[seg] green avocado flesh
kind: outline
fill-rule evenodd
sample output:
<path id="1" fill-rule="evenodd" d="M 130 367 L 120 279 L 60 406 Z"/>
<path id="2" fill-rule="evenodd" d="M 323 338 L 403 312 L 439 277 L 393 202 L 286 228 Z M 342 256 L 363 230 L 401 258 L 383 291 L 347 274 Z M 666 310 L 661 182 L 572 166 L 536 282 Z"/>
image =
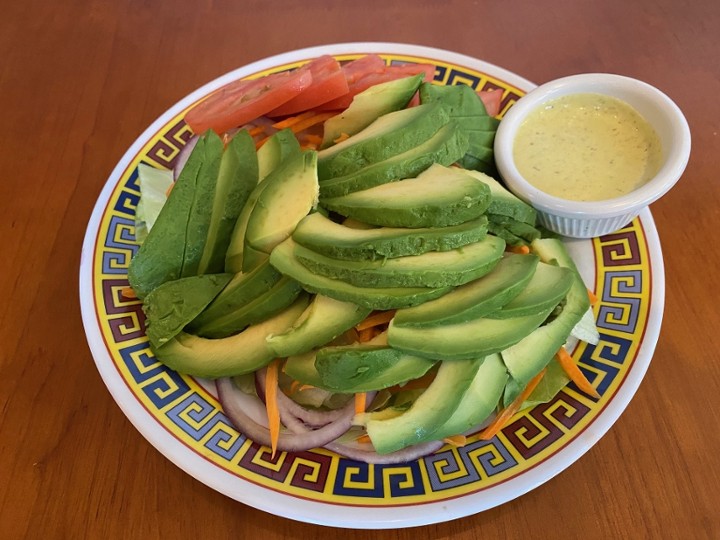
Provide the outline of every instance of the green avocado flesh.
<path id="1" fill-rule="evenodd" d="M 491 195 L 491 200 L 486 212 L 491 215 L 504 216 L 534 226 L 537 219 L 537 214 L 534 208 L 514 195 L 493 178 L 481 172 L 470 170 L 464 171 L 489 187 Z"/>
<path id="2" fill-rule="evenodd" d="M 457 161 L 465 152 L 467 148 L 467 138 L 454 121 L 444 126 L 428 140 L 407 151 L 376 163 L 371 164 L 351 174 L 322 181 L 320 185 L 320 195 L 321 199 L 336 197 L 377 186 L 386 183 L 414 177 L 422 172 L 435 162 L 444 165 L 450 165 Z"/>
<path id="3" fill-rule="evenodd" d="M 219 167 L 210 222 L 208 228 L 207 237 L 197 270 L 198 274 L 223 272 L 225 255 L 238 217 L 250 194 L 258 182 L 258 167 L 254 141 L 247 131 L 242 130 L 231 139 L 222 155 Z"/>
<path id="4" fill-rule="evenodd" d="M 266 261 L 266 262 L 251 272 L 235 274 L 227 285 L 207 307 L 207 308 L 188 325 L 188 332 L 195 333 L 203 326 L 234 312 L 270 291 L 283 276 Z"/>
<path id="5" fill-rule="evenodd" d="M 264 254 L 263 259 L 267 257 L 275 246 L 290 236 L 300 220 L 306 216 L 316 205 L 318 200 L 317 153 L 310 151 L 289 157 L 281 175 L 270 175 L 263 183 L 267 185 L 258 198 L 249 216 L 245 235 L 245 251 L 255 250 Z M 244 256 L 243 271 L 250 271 L 255 265 L 251 264 L 248 257 Z"/>
<path id="6" fill-rule="evenodd" d="M 540 262 L 537 267 L 534 275 L 523 290 L 500 309 L 487 315 L 490 318 L 510 318 L 528 315 L 553 309 L 566 295 L 573 281 L 572 272 L 566 268 L 559 267 Z"/>
<path id="7" fill-rule="evenodd" d="M 382 346 L 361 344 L 360 346 L 325 347 L 316 351 L 315 367 L 320 377 L 321 387 L 335 392 L 352 393 L 378 390 L 421 377 L 434 365 L 436 361 L 406 354 L 391 348 Z"/>
<path id="8" fill-rule="evenodd" d="M 423 79 L 423 73 L 413 76 L 386 82 L 371 87 L 356 95 L 347 109 L 341 113 L 327 120 L 323 127 L 323 139 L 321 147 L 326 148 L 332 145 L 336 139 L 345 134 L 351 136 L 361 131 L 381 116 L 404 108 L 416 93 Z"/>
<path id="9" fill-rule="evenodd" d="M 509 253 L 505 255 L 489 273 L 482 277 L 455 289 L 442 297 L 414 307 L 398 310 L 393 320 L 394 326 L 434 326 L 465 322 L 494 312 L 509 302 L 523 290 L 534 274 L 539 260 L 536 255 L 522 255 Z"/>
<path id="10" fill-rule="evenodd" d="M 239 332 L 252 324 L 258 323 L 282 311 L 295 301 L 303 290 L 298 283 L 290 278 L 283 276 L 272 288 L 246 304 L 239 306 L 233 311 L 216 318 L 208 320 L 201 325 L 193 324 L 194 333 L 202 337 L 213 338 L 223 338 Z"/>
<path id="11" fill-rule="evenodd" d="M 434 433 L 445 424 L 459 406 L 467 390 L 470 386 L 482 362 L 482 359 L 469 359 L 450 362 L 442 362 L 435 378 L 426 391 L 421 394 L 408 410 L 392 418 L 382 418 L 379 414 L 373 417 L 373 413 L 364 413 L 358 420 L 364 424 L 375 449 L 380 455 L 399 450 L 408 446 L 435 439 Z"/>
<path id="12" fill-rule="evenodd" d="M 427 140 L 443 126 L 449 122 L 449 116 L 442 106 L 434 104 L 409 108 L 383 115 L 362 131 L 335 145 L 320 151 L 318 155 L 318 175 L 321 180 L 342 176 L 355 172 L 373 163 L 379 162 L 398 154 L 405 152 Z"/>
<path id="13" fill-rule="evenodd" d="M 146 317 L 146 332 L 151 344 L 155 348 L 159 347 L 175 336 L 209 304 L 227 284 L 232 279 L 232 274 L 209 274 L 200 276 L 193 276 L 164 283 L 151 291 L 144 300 L 143 307 Z"/>
<path id="14" fill-rule="evenodd" d="M 508 374 L 504 364 L 499 354 L 491 354 L 484 359 L 468 389 L 465 393 L 458 407 L 446 422 L 433 433 L 433 437 L 438 440 L 451 436 L 465 433 L 487 419 L 493 413 L 497 407 L 508 379 Z"/>
<path id="15" fill-rule="evenodd" d="M 436 298 L 448 292 L 450 288 L 408 287 L 358 287 L 339 280 L 329 278 L 315 274 L 297 260 L 295 252 L 299 246 L 290 237 L 274 249 L 270 257 L 270 263 L 280 272 L 298 281 L 306 291 L 328 296 L 343 301 L 352 302 L 364 307 L 380 310 L 385 310 L 416 305 L 430 299 Z"/>
<path id="16" fill-rule="evenodd" d="M 258 170 L 258 182 L 264 180 L 270 172 L 280 165 L 284 160 L 293 155 L 301 152 L 300 145 L 294 133 L 289 129 L 284 129 L 275 133 L 257 150 Z"/>
<path id="17" fill-rule="evenodd" d="M 453 250 L 441 252 L 429 252 L 419 255 L 372 261 L 350 261 L 335 259 L 322 255 L 299 245 L 295 246 L 295 257 L 312 272 L 333 279 L 338 279 L 359 287 L 444 287 L 461 285 L 487 274 L 502 257 L 505 246 L 505 242 L 495 236 L 487 236 L 482 240 Z"/>
<path id="18" fill-rule="evenodd" d="M 293 233 L 293 239 L 299 244 L 320 254 L 337 259 L 363 261 L 381 260 L 412 255 L 420 255 L 429 251 L 449 251 L 481 240 L 486 237 L 487 225 L 486 216 L 457 225 L 446 227 L 409 229 L 384 227 L 359 229 L 336 223 L 319 213 L 314 213 L 303 219 Z"/>
<path id="19" fill-rule="evenodd" d="M 455 225 L 481 217 L 490 203 L 490 190 L 484 183 L 478 182 L 460 169 L 434 164 L 414 179 L 407 179 L 378 186 L 343 196 L 324 200 L 323 205 L 328 209 L 369 224 L 392 227 L 438 227 Z"/>
<path id="20" fill-rule="evenodd" d="M 210 185 L 209 179 L 216 180 L 222 149 L 222 143 L 214 132 L 210 132 L 199 139 L 150 232 L 131 261 L 128 271 L 128 278 L 131 286 L 139 298 L 143 299 L 155 288 L 165 282 L 196 273 L 190 271 L 192 266 L 196 270 L 204 247 L 214 193 L 214 185 Z M 206 212 L 200 220 L 198 212 L 201 207 Z"/>
<path id="21" fill-rule="evenodd" d="M 249 327 L 241 333 L 222 339 L 208 339 L 181 332 L 165 344 L 154 351 L 158 360 L 172 369 L 195 377 L 216 378 L 250 373 L 268 364 L 275 356 L 268 346 L 266 340 L 268 336 L 286 331 L 302 313 L 308 304 L 308 295 L 301 295 L 290 307 L 265 321 Z"/>
<path id="22" fill-rule="evenodd" d="M 559 315 L 546 324 L 536 330 L 514 345 L 502 351 L 502 358 L 511 376 L 521 390 L 527 383 L 549 363 L 560 348 L 567 340 L 573 328 L 580 320 L 589 307 L 587 290 L 574 264 L 561 241 L 554 239 L 543 239 L 531 243 L 531 250 L 540 256 L 543 261 L 549 264 L 558 264 L 568 270 L 572 277 L 572 283 L 567 294 L 565 302 Z M 506 396 L 507 399 L 514 396 Z"/>
<path id="23" fill-rule="evenodd" d="M 493 319 L 481 317 L 460 323 L 423 327 L 398 326 L 391 322 L 388 331 L 389 344 L 394 348 L 425 357 L 446 360 L 451 360 L 481 357 L 502 351 L 519 341 L 541 325 L 547 319 L 551 309 L 540 313 L 507 319 Z"/>
<path id="24" fill-rule="evenodd" d="M 269 347 L 277 357 L 287 357 L 302 354 L 314 348 L 328 343 L 363 320 L 371 313 L 371 309 L 359 306 L 353 303 L 340 301 L 323 295 L 316 295 L 308 307 L 292 327 L 285 332 L 277 335 L 270 336 L 267 341 Z"/>

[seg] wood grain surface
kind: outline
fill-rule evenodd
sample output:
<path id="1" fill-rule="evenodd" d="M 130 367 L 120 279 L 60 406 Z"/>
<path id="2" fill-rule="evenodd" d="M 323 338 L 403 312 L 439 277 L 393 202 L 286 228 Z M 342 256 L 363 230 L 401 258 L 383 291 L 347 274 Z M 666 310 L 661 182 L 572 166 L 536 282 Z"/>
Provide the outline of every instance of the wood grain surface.
<path id="1" fill-rule="evenodd" d="M 720 4 L 714 0 L 427 1 L 229 0 L 84 0 L 3 2 L 0 20 L 0 103 L 4 106 L 0 136 L 0 236 L 4 241 L 0 272 L 0 538 L 265 538 L 429 539 L 548 538 L 720 538 L 720 402 L 720 317 L 718 285 L 720 254 L 711 237 L 720 229 Z M 693 151 L 686 173 L 674 190 L 652 207 L 665 255 L 666 299 L 663 326 L 652 364 L 634 399 L 614 427 L 574 466 L 519 499 L 483 513 L 439 525 L 374 532 L 326 528 L 272 516 L 227 498 L 190 477 L 153 448 L 126 419 L 102 383 L 85 341 L 78 301 L 78 272 L 81 244 L 91 210 L 111 170 L 135 138 L 164 110 L 200 85 L 236 67 L 270 55 L 307 46 L 350 41 L 396 41 L 438 47 L 484 59 L 539 83 L 576 72 L 615 72 L 645 80 L 669 94 L 685 112 L 693 134 Z"/>

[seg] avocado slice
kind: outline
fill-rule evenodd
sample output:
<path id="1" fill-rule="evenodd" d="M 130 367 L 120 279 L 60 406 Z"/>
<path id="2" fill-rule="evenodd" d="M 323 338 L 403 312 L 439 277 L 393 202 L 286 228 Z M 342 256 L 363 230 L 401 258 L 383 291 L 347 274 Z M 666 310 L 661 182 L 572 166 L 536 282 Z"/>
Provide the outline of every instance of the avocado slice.
<path id="1" fill-rule="evenodd" d="M 424 327 L 460 323 L 492 313 L 506 304 L 523 290 L 535 272 L 539 259 L 535 254 L 522 255 L 507 253 L 487 275 L 457 288 L 441 297 L 410 308 L 398 310 L 393 320 L 394 326 L 409 326 Z"/>
<path id="2" fill-rule="evenodd" d="M 568 269 L 540 262 L 537 266 L 536 270 L 531 279 L 521 292 L 498 310 L 484 316 L 491 318 L 510 318 L 533 314 L 551 309 L 558 305 L 565 297 L 573 282 L 573 273 Z"/>
<path id="3" fill-rule="evenodd" d="M 414 76 L 398 79 L 375 85 L 360 93 L 355 95 L 349 107 L 340 114 L 329 119 L 324 123 L 322 149 L 332 146 L 335 140 L 344 134 L 351 136 L 361 131 L 381 116 L 405 108 L 417 91 L 424 78 L 424 74 L 419 74 Z"/>
<path id="4" fill-rule="evenodd" d="M 362 131 L 335 145 L 320 151 L 318 155 L 318 175 L 321 180 L 343 176 L 359 170 L 370 164 L 382 161 L 394 155 L 402 153 L 415 147 L 428 139 L 450 120 L 445 108 L 437 104 L 424 105 L 385 114 L 380 117 Z"/>
<path id="5" fill-rule="evenodd" d="M 316 352 L 315 367 L 322 382 L 321 387 L 335 392 L 352 393 L 378 390 L 406 382 L 423 376 L 437 362 L 408 354 L 385 346 L 363 344 L 354 346 L 323 347 Z"/>
<path id="6" fill-rule="evenodd" d="M 479 218 L 486 210 L 490 202 L 490 189 L 483 183 L 477 181 L 460 169 L 433 164 L 416 178 L 403 180 L 386 184 L 340 197 L 324 199 L 323 206 L 344 216 L 351 217 L 367 223 L 381 226 L 417 228 L 422 227 L 439 227 L 455 225 Z"/>
<path id="7" fill-rule="evenodd" d="M 188 325 L 188 329 L 193 332 L 203 325 L 235 311 L 268 291 L 281 279 L 282 275 L 270 265 L 268 260 L 250 273 L 241 273 L 235 274 L 228 284 L 208 306 L 205 310 Z"/>
<path id="8" fill-rule="evenodd" d="M 271 173 L 253 189 L 236 221 L 228 248 L 225 257 L 225 272 L 236 273 L 243 271 L 243 256 L 246 243 L 246 234 L 249 220 L 257 202 L 266 188 L 273 183 L 272 178 L 280 178 L 280 182 L 292 167 L 297 166 L 297 162 L 292 160 L 293 157 L 297 157 L 300 153 L 291 153 L 271 171 Z M 254 260 L 253 268 L 255 266 L 265 258 L 256 251 L 252 256 Z"/>
<path id="9" fill-rule="evenodd" d="M 239 332 L 252 324 L 258 323 L 282 311 L 295 301 L 302 291 L 300 285 L 294 280 L 284 276 L 268 290 L 247 303 L 239 306 L 234 310 L 214 318 L 204 317 L 202 324 L 194 322 L 191 328 L 196 335 L 209 338 L 223 338 Z"/>
<path id="10" fill-rule="evenodd" d="M 537 214 L 534 208 L 514 195 L 495 179 L 481 172 L 473 170 L 466 170 L 465 172 L 487 185 L 491 193 L 491 200 L 487 210 L 488 214 L 508 217 L 527 224 L 531 226 L 535 226 L 537 219 Z"/>
<path id="11" fill-rule="evenodd" d="M 480 317 L 460 323 L 424 327 L 396 326 L 392 320 L 388 330 L 388 338 L 390 346 L 420 356 L 445 360 L 452 360 L 483 357 L 506 349 L 528 335 L 546 320 L 552 308 L 536 314 L 506 319 L 495 319 Z"/>
<path id="12" fill-rule="evenodd" d="M 303 294 L 287 309 L 261 323 L 249 327 L 241 333 L 222 339 L 207 339 L 182 332 L 154 352 L 157 359 L 175 371 L 197 377 L 214 378 L 238 375 L 252 372 L 268 364 L 275 356 L 267 346 L 266 338 L 270 335 L 288 330 L 307 306 L 308 296 Z"/>
<path id="13" fill-rule="evenodd" d="M 232 279 L 232 274 L 208 274 L 200 276 L 193 276 L 164 283 L 151 291 L 143 301 L 143 310 L 146 316 L 146 333 L 152 346 L 156 348 L 161 346 L 175 336 L 207 306 L 227 284 Z"/>
<path id="14" fill-rule="evenodd" d="M 219 162 L 222 145 L 217 146 L 218 137 L 214 132 L 209 131 L 199 139 L 150 232 L 131 261 L 128 271 L 128 278 L 131 286 L 139 298 L 143 299 L 155 288 L 165 282 L 175 280 L 188 274 L 183 271 L 184 262 L 188 260 L 188 269 L 190 268 L 191 252 L 199 260 L 206 233 L 202 235 L 200 246 L 193 246 L 186 255 L 188 238 L 197 241 L 198 237 L 194 215 L 197 210 L 196 201 L 211 198 L 214 188 L 210 189 L 206 180 L 212 177 L 207 157 L 215 155 L 214 161 Z M 202 191 L 209 188 L 209 192 Z"/>
<path id="15" fill-rule="evenodd" d="M 323 295 L 317 294 L 308 307 L 292 327 L 282 334 L 270 336 L 267 341 L 270 349 L 279 357 L 287 357 L 304 353 L 316 347 L 330 342 L 344 332 L 353 327 L 365 318 L 371 313 L 371 309 L 359 306 L 353 303 L 340 301 Z"/>
<path id="16" fill-rule="evenodd" d="M 364 423 L 368 434 L 376 451 L 380 454 L 385 454 L 422 442 L 435 439 L 434 433 L 445 424 L 459 406 L 467 390 L 470 386 L 482 362 L 482 357 L 441 363 L 435 378 L 428 388 L 415 401 L 408 410 L 398 416 L 383 419 L 374 413 L 364 413 L 355 419 L 359 422 Z"/>
<path id="17" fill-rule="evenodd" d="M 185 246 L 181 276 L 185 277 L 199 274 L 199 266 L 208 238 L 217 188 L 218 175 L 224 147 L 222 140 L 212 131 L 208 131 L 205 137 L 205 143 L 203 147 L 203 161 L 197 176 L 196 186 L 191 210 L 189 214 L 185 234 Z"/>
<path id="18" fill-rule="evenodd" d="M 451 288 L 405 287 L 390 287 L 386 288 L 372 287 L 358 287 L 339 280 L 329 278 L 315 274 L 297 260 L 295 253 L 297 246 L 293 239 L 289 238 L 274 249 L 270 257 L 270 263 L 280 272 L 298 281 L 304 289 L 314 293 L 325 295 L 343 301 L 352 302 L 371 309 L 386 310 L 415 305 L 440 296 L 449 292 Z"/>
<path id="19" fill-rule="evenodd" d="M 218 174 L 207 237 L 202 255 L 198 264 L 198 274 L 223 272 L 224 267 L 224 259 L 236 221 L 250 194 L 258 182 L 258 164 L 254 141 L 246 130 L 237 133 L 230 141 L 222 155 Z"/>
<path id="20" fill-rule="evenodd" d="M 258 182 L 264 180 L 270 172 L 280 165 L 284 160 L 291 156 L 301 152 L 301 148 L 299 142 L 292 131 L 288 128 L 275 132 L 257 151 L 258 173 Z"/>
<path id="21" fill-rule="evenodd" d="M 295 256 L 304 265 L 313 272 L 332 279 L 338 279 L 359 287 L 444 287 L 461 285 L 485 275 L 495 266 L 502 256 L 506 243 L 497 237 L 487 236 L 481 240 L 453 250 L 429 252 L 419 255 L 401 257 L 384 260 L 360 261 L 346 261 L 325 256 L 299 245 L 295 249 Z"/>
<path id="22" fill-rule="evenodd" d="M 473 89 L 464 84 L 452 85 L 435 85 L 431 83 L 423 83 L 420 88 L 420 94 L 421 104 L 438 103 L 443 105 L 449 113 L 451 119 L 458 121 L 461 127 L 469 137 L 469 146 L 466 158 L 462 158 L 459 163 L 464 168 L 480 170 L 484 172 L 489 172 L 494 168 L 493 149 L 495 133 L 500 122 L 489 116 L 481 99 Z"/>
<path id="23" fill-rule="evenodd" d="M 360 229 L 337 223 L 317 212 L 303 219 L 293 233 L 293 239 L 299 244 L 320 254 L 337 259 L 362 261 L 367 260 L 386 259 L 425 253 L 429 251 L 449 251 L 481 240 L 486 237 L 487 225 L 487 217 L 483 216 L 458 225 L 445 227 L 409 229 L 405 228 L 371 227 Z"/>
<path id="24" fill-rule="evenodd" d="M 502 351 L 502 358 L 511 376 L 521 391 L 529 381 L 549 363 L 557 352 L 566 342 L 573 328 L 581 319 L 589 307 L 589 301 L 586 288 L 573 262 L 561 241 L 556 239 L 542 239 L 531 243 L 531 250 L 539 255 L 542 260 L 549 264 L 557 264 L 569 270 L 572 276 L 572 282 L 561 311 L 556 317 L 524 338 L 514 345 Z"/>
<path id="25" fill-rule="evenodd" d="M 409 150 L 391 157 L 383 161 L 369 165 L 353 173 L 321 182 L 320 187 L 320 199 L 342 196 L 353 192 L 371 188 L 389 182 L 415 177 L 435 162 L 446 166 L 455 163 L 464 153 L 467 147 L 467 139 L 455 122 L 450 122 L 444 126 L 428 140 Z"/>
<path id="26" fill-rule="evenodd" d="M 246 256 L 250 253 L 258 252 L 265 260 L 275 246 L 290 236 L 300 220 L 306 216 L 318 203 L 317 152 L 309 151 L 291 156 L 283 164 L 283 175 L 272 175 L 263 182 L 267 185 L 259 196 L 249 216 L 246 229 L 243 268 L 244 273 L 250 271 L 261 261 L 257 261 L 258 256 Z"/>
<path id="27" fill-rule="evenodd" d="M 500 355 L 496 353 L 488 356 L 484 359 L 458 407 L 447 421 L 432 434 L 435 439 L 443 439 L 447 437 L 464 433 L 478 425 L 489 417 L 497 407 L 508 379 L 508 374 Z"/>
<path id="28" fill-rule="evenodd" d="M 528 244 L 537 239 L 541 238 L 541 232 L 533 226 L 506 216 L 501 216 L 488 212 L 488 218 L 494 229 L 496 231 L 501 228 L 515 237 L 519 238 L 527 244 Z"/>

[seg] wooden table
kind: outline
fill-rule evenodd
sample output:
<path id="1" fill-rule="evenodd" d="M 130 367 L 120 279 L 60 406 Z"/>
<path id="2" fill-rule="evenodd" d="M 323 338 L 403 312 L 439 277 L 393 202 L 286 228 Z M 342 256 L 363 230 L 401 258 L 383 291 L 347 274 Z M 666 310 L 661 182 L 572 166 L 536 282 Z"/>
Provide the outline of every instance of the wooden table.
<path id="1" fill-rule="evenodd" d="M 4 2 L 0 28 L 0 102 L 5 103 L 0 149 L 1 192 L 4 203 L 0 225 L 6 248 L 0 275 L 0 538 L 249 538 L 319 538 L 340 533 L 345 538 L 708 538 L 720 536 L 720 429 L 720 314 L 717 282 L 720 254 L 711 237 L 720 227 L 720 99 L 720 4 L 714 1 L 624 0 L 593 1 L 439 2 L 224 1 L 216 2 L 51 1 Z M 152 447 L 126 419 L 105 388 L 86 345 L 78 303 L 78 269 L 81 243 L 92 207 L 110 171 L 134 139 L 166 108 L 205 82 L 236 67 L 273 54 L 306 46 L 347 41 L 396 41 L 444 48 L 480 58 L 539 82 L 578 72 L 609 71 L 640 78 L 666 91 L 686 113 L 693 135 L 693 153 L 683 179 L 671 193 L 651 207 L 663 246 L 667 290 L 664 321 L 653 362 L 637 394 L 619 421 L 586 455 L 562 474 L 517 500 L 479 514 L 440 525 L 397 531 L 340 531 L 275 517 L 226 498 L 187 475 Z"/>

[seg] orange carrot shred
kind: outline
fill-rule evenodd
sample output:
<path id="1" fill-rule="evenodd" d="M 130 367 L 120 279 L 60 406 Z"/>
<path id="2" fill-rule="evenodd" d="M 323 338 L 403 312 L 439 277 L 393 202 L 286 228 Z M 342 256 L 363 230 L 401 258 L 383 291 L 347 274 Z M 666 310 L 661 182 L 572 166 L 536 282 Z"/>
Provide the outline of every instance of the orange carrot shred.
<path id="1" fill-rule="evenodd" d="M 366 433 L 365 433 L 357 437 L 356 441 L 360 443 L 371 443 L 371 440 L 368 434 Z"/>
<path id="2" fill-rule="evenodd" d="M 367 396 L 365 392 L 359 392 L 354 395 L 355 405 L 355 414 L 361 414 L 365 412 L 366 408 L 366 398 Z"/>
<path id="3" fill-rule="evenodd" d="M 307 134 L 306 136 L 305 134 L 305 139 L 309 144 L 313 144 L 317 146 L 318 146 L 322 143 L 322 139 L 323 138 L 318 135 L 311 134 Z"/>
<path id="4" fill-rule="evenodd" d="M 571 356 L 563 346 L 556 354 L 556 356 L 563 369 L 568 376 L 578 387 L 582 391 L 595 398 L 600 398 L 601 396 L 588 380 L 579 368 Z"/>
<path id="5" fill-rule="evenodd" d="M 314 111 L 310 110 L 295 116 L 288 117 L 281 121 L 276 122 L 271 126 L 279 130 L 289 128 L 306 119 L 315 116 L 317 113 Z"/>
<path id="6" fill-rule="evenodd" d="M 168 187 L 165 193 L 166 198 L 169 197 L 169 196 L 171 192 L 174 187 L 175 183 L 173 181 Z"/>
<path id="7" fill-rule="evenodd" d="M 333 140 L 333 143 L 337 144 L 349 138 L 350 137 L 349 134 L 343 132 L 337 138 Z"/>
<path id="8" fill-rule="evenodd" d="M 367 328 L 359 332 L 358 333 L 358 338 L 359 342 L 365 342 L 369 341 L 374 338 L 376 334 L 374 326 L 370 328 Z"/>
<path id="9" fill-rule="evenodd" d="M 542 379 L 546 372 L 546 367 L 541 372 L 536 375 L 510 405 L 503 410 L 495 419 L 480 435 L 480 440 L 488 440 L 494 437 L 506 424 L 520 408 Z"/>
<path id="10" fill-rule="evenodd" d="M 281 359 L 274 359 L 268 366 L 267 371 L 265 388 L 266 408 L 270 433 L 272 453 L 273 459 L 276 452 L 280 429 L 280 417 L 277 399 L 278 383 Z"/>
<path id="11" fill-rule="evenodd" d="M 508 246 L 508 251 L 519 254 L 529 254 L 530 250 L 528 246 L 526 245 L 522 245 L 518 246 Z"/>
<path id="12" fill-rule="evenodd" d="M 129 286 L 127 287 L 122 288 L 120 292 L 122 297 L 128 299 L 137 299 L 137 295 L 133 288 Z"/>
<path id="13" fill-rule="evenodd" d="M 592 290 L 588 289 L 587 289 L 589 301 L 590 301 L 591 306 L 594 306 L 598 301 L 599 300 L 597 296 Z"/>
<path id="14" fill-rule="evenodd" d="M 442 441 L 452 446 L 459 447 L 464 447 L 467 443 L 467 436 L 460 434 L 444 438 Z"/>
<path id="15" fill-rule="evenodd" d="M 385 323 L 389 323 L 395 315 L 396 311 L 394 310 L 385 311 L 377 312 L 372 314 L 362 321 L 355 326 L 356 330 L 360 331 L 380 325 Z"/>
<path id="16" fill-rule="evenodd" d="M 260 149 L 270 138 L 270 136 L 268 136 L 256 142 L 256 145 L 255 143 L 256 150 Z"/>
<path id="17" fill-rule="evenodd" d="M 334 113 L 318 113 L 313 116 L 302 119 L 298 122 L 292 125 L 290 128 L 293 133 L 298 133 L 308 128 L 324 121 L 334 116 Z"/>
<path id="18" fill-rule="evenodd" d="M 249 134 L 254 137 L 254 136 L 259 135 L 265 132 L 265 126 L 259 125 L 248 130 Z"/>

